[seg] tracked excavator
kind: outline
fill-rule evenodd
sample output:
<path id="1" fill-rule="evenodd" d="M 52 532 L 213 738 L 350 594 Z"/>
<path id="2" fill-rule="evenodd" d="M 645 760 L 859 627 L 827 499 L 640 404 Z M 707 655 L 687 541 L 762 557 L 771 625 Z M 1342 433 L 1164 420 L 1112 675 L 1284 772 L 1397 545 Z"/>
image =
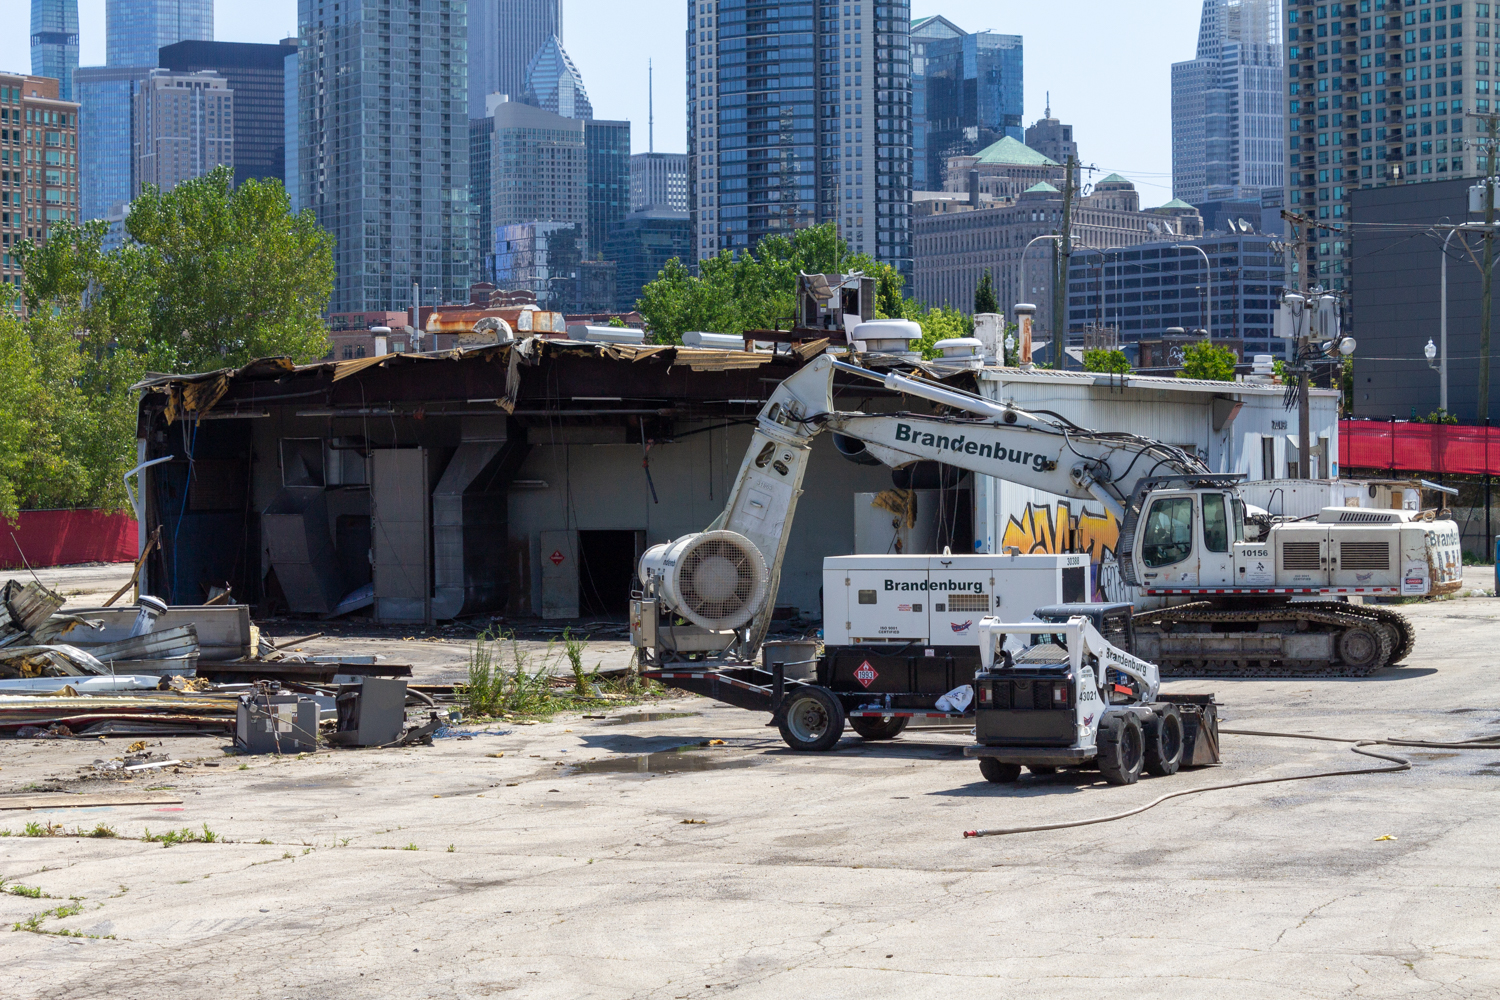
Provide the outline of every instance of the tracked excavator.
<path id="1" fill-rule="evenodd" d="M 1435 596 L 1457 591 L 1463 576 L 1458 527 L 1432 512 L 1327 507 L 1310 520 L 1254 522 L 1236 488 L 1242 476 L 1217 473 L 1181 449 L 1131 433 L 1088 430 L 1054 413 L 1032 412 L 917 378 L 873 372 L 824 355 L 779 385 L 762 411 L 726 508 L 708 530 L 653 547 L 640 560 L 641 591 L 632 606 L 632 635 L 647 669 L 700 676 L 715 665 L 754 663 L 766 636 L 791 526 L 814 438 L 827 432 L 844 456 L 896 468 L 934 461 L 1065 497 L 1098 502 L 1112 512 L 1121 524 L 1117 549 L 1119 590 L 1106 597 L 1135 605 L 1132 654 L 1158 665 L 1162 676 L 1361 676 L 1405 658 L 1413 649 L 1413 629 L 1394 609 L 1345 602 L 1346 595 Z M 979 631 L 932 617 L 936 609 L 997 591 L 996 574 L 1006 573 L 1005 555 L 952 555 L 922 567 L 922 583 L 861 582 L 850 557 L 832 557 L 825 565 L 825 650 L 807 673 L 826 684 L 848 664 L 859 683 L 886 668 L 869 655 L 903 637 L 902 615 L 918 620 L 901 655 L 918 646 L 928 658 L 978 666 Z M 834 408 L 832 392 L 835 371 L 875 380 L 891 390 L 936 404 L 934 414 L 842 412 Z M 975 570 L 973 592 L 945 601 L 944 591 L 966 566 Z M 932 590 L 927 602 L 886 593 L 894 586 Z M 774 703 L 781 704 L 787 675 L 778 671 Z M 853 714 L 861 703 L 857 685 L 843 707 Z M 885 625 L 860 627 L 860 615 Z M 988 602 L 978 614 L 997 614 Z"/>

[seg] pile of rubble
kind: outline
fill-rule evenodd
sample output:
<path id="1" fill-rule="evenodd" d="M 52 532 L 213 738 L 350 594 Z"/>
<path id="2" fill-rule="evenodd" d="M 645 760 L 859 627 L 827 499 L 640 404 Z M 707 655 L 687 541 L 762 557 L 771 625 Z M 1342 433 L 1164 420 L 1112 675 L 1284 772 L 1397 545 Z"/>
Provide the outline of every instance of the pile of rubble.
<path id="1" fill-rule="evenodd" d="M 153 597 L 141 596 L 135 605 L 62 612 L 65 599 L 39 582 L 24 584 L 11 580 L 0 589 L 0 735 L 42 739 L 109 736 L 234 735 L 238 744 L 266 743 L 272 752 L 298 752 L 315 747 L 319 723 L 328 723 L 348 746 L 384 745 L 402 736 L 407 683 L 389 678 L 410 676 L 410 667 L 374 664 L 375 657 L 354 658 L 289 656 L 259 635 L 245 606 L 170 607 Z M 371 728 L 373 706 L 366 703 L 363 723 L 359 715 L 365 679 L 380 687 L 382 725 L 378 737 Z"/>

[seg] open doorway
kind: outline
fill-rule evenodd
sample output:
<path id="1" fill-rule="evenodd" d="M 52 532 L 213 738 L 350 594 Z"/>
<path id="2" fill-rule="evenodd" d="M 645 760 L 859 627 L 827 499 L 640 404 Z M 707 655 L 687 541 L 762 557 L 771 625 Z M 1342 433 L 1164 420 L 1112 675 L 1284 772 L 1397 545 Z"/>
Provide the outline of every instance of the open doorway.
<path id="1" fill-rule="evenodd" d="M 579 531 L 579 576 L 580 612 L 584 617 L 622 616 L 629 614 L 629 602 L 635 583 L 637 565 L 644 541 L 644 533 L 632 530 L 594 531 Z"/>

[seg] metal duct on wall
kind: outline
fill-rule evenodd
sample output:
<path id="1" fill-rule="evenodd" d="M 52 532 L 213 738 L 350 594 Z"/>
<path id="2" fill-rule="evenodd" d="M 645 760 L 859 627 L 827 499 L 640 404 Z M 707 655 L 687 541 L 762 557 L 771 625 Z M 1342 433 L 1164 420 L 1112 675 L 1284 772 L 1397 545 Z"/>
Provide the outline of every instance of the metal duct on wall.
<path id="1" fill-rule="evenodd" d="M 529 450 L 523 429 L 512 426 L 504 415 L 463 419 L 461 443 L 432 494 L 434 581 L 432 616 L 436 621 L 464 615 L 503 610 L 508 594 L 506 555 L 508 548 L 508 487 Z"/>

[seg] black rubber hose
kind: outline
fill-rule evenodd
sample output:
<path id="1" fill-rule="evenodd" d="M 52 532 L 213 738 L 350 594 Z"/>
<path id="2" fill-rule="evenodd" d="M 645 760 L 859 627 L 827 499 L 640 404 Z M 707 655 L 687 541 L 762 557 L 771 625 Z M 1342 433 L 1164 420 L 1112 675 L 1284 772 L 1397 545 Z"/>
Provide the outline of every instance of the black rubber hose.
<path id="1" fill-rule="evenodd" d="M 1164 795 L 1138 808 L 1115 814 L 1083 820 L 1033 826 L 964 831 L 964 839 L 1066 829 L 1111 822 L 1137 815 L 1171 799 L 1212 791 L 1317 778 L 1367 774 L 1392 773 L 1411 769 L 1412 763 L 1404 758 L 1363 749 L 1372 746 L 1393 746 L 1438 749 L 1500 750 L 1500 737 L 1483 737 L 1457 742 L 1437 742 L 1391 739 L 1353 739 L 1301 734 L 1233 730 L 1223 729 L 1220 734 L 1282 738 L 1347 743 L 1354 753 L 1391 762 L 1391 766 L 1321 772 L 1273 778 L 1253 779 L 1181 790 Z"/>

